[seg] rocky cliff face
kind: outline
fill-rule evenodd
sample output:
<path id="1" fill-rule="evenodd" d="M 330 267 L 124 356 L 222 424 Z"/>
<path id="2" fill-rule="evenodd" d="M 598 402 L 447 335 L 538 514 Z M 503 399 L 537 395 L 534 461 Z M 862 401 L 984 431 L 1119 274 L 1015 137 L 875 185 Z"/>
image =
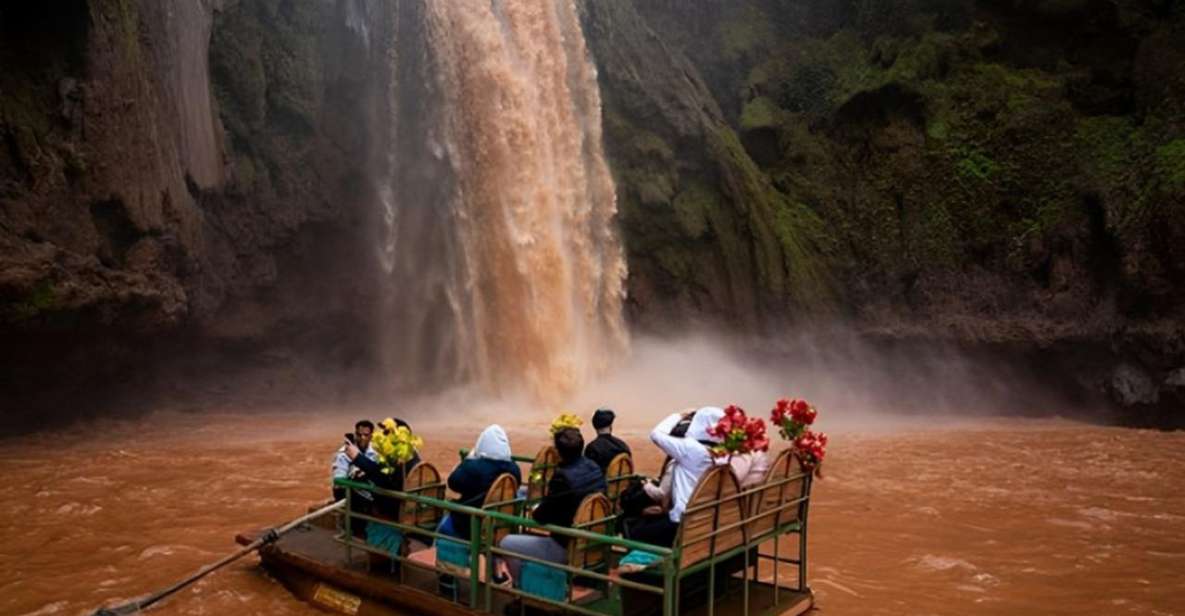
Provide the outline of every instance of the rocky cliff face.
<path id="1" fill-rule="evenodd" d="M 631 260 L 630 292 L 637 321 L 659 325 L 672 313 L 727 320 L 748 329 L 778 331 L 789 321 L 806 328 L 839 322 L 876 339 L 949 341 L 971 349 L 995 349 L 1042 364 L 1054 380 L 1083 395 L 1108 393 L 1144 421 L 1180 423 L 1185 399 L 1173 376 L 1185 362 L 1185 286 L 1185 124 L 1180 110 L 1185 99 L 1185 24 L 1180 3 L 1155 1 L 998 3 L 963 1 L 861 2 L 744 0 L 700 3 L 586 2 L 585 18 L 605 89 L 607 134 L 617 166 L 623 227 Z"/>
<path id="2" fill-rule="evenodd" d="M 0 343 L 5 347 L 2 374 L 6 419 L 48 406 L 67 414 L 78 401 L 100 401 L 104 392 L 152 382 L 149 365 L 196 363 L 230 377 L 246 365 L 265 368 L 308 350 L 332 358 L 335 366 L 364 361 L 369 267 L 370 166 L 376 155 L 369 130 L 380 123 L 384 86 L 372 66 L 387 61 L 389 12 L 383 3 L 361 1 L 199 0 L 178 3 L 149 0 L 72 0 L 44 7 L 15 2 L 0 8 L 0 101 Z M 169 378 L 184 384 L 184 369 Z"/>

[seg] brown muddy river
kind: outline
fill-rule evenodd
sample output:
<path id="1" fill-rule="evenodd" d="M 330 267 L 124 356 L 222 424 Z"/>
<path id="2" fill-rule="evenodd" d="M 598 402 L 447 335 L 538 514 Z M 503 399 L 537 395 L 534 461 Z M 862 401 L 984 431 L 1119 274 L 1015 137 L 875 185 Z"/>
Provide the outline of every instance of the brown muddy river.
<path id="1" fill-rule="evenodd" d="M 1185 613 L 1185 434 L 1098 427 L 1053 420 L 987 420 L 935 426 L 922 422 L 869 432 L 856 425 L 833 428 L 825 481 L 818 483 L 811 512 L 810 577 L 822 613 L 837 614 L 1164 614 Z M 327 496 L 328 462 L 340 436 L 353 421 L 288 415 L 172 414 L 131 422 L 94 424 L 57 433 L 0 441 L 0 614 L 88 614 L 99 605 L 152 591 L 235 549 L 234 533 L 295 518 L 309 504 Z M 253 556 L 206 579 L 149 612 L 161 614 L 316 614 L 264 573 Z M 475 419 L 416 426 L 426 439 L 426 458 L 448 469 L 485 421 Z M 546 433 L 544 421 L 506 422 L 516 451 L 534 452 Z M 659 462 L 640 421 L 619 430 L 633 445 L 646 471 Z"/>

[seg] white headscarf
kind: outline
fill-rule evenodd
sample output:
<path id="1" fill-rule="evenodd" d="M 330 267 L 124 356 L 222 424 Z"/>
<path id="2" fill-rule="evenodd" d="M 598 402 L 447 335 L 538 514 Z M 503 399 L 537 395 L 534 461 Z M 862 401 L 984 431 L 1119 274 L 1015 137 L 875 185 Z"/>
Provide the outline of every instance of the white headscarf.
<path id="1" fill-rule="evenodd" d="M 469 458 L 479 458 L 508 461 L 512 460 L 512 452 L 507 434 L 499 425 L 495 424 L 486 428 L 479 436 L 473 448 L 468 455 Z"/>
<path id="2" fill-rule="evenodd" d="M 724 415 L 724 410 L 718 407 L 702 407 L 696 410 L 685 437 L 698 441 L 722 442 L 720 438 L 710 436 L 706 430 L 716 425 Z"/>

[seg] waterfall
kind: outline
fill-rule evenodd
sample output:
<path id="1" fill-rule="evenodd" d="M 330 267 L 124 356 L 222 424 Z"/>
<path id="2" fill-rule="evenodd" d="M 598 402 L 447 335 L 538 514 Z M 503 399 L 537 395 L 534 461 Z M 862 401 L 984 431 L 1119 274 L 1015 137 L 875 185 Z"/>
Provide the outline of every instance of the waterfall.
<path id="1" fill-rule="evenodd" d="M 380 251 L 390 277 L 388 340 L 393 377 L 408 383 L 476 383 L 495 393 L 522 389 L 544 401 L 556 402 L 621 357 L 629 346 L 622 315 L 626 265 L 615 229 L 615 190 L 602 147 L 600 94 L 573 0 L 431 0 L 421 3 L 400 3 L 397 52 L 394 56 L 391 174 L 381 194 L 384 239 Z"/>

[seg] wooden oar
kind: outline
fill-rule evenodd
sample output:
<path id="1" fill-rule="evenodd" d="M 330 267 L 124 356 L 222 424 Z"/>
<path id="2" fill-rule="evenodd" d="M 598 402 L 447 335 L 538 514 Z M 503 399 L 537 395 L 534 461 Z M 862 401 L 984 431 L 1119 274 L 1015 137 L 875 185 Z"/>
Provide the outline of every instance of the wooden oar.
<path id="1" fill-rule="evenodd" d="M 94 612 L 92 616 L 119 616 L 137 613 L 158 602 L 188 585 L 254 551 L 265 545 L 273 542 L 283 535 L 304 523 L 328 513 L 343 506 L 344 499 L 305 515 L 277 528 L 270 529 L 266 533 L 238 551 L 202 568 L 190 576 L 162 590 L 142 598 L 131 601 L 122 605 L 100 608 Z"/>

